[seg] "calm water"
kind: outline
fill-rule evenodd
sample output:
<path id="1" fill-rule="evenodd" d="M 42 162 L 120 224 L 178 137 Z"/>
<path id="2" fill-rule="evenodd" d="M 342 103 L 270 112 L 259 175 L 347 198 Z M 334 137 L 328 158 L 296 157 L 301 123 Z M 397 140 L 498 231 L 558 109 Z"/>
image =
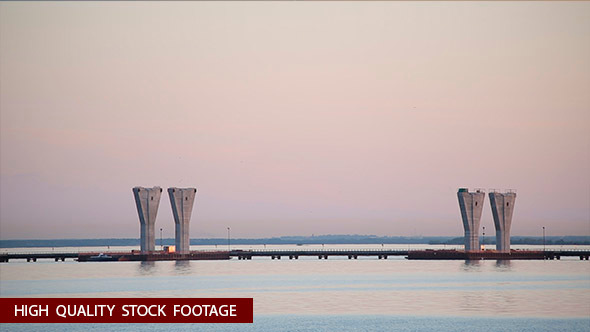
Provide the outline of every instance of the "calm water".
<path id="1" fill-rule="evenodd" d="M 215 331 L 435 331 L 590 331 L 590 262 L 572 258 L 559 261 L 409 261 L 396 257 L 385 260 L 369 257 L 356 260 L 332 257 L 327 260 L 301 256 L 299 260 L 256 258 L 246 261 L 135 262 L 56 262 L 42 259 L 35 263 L 17 261 L 0 264 L 0 296 L 6 297 L 254 297 L 255 323 L 250 325 L 197 325 L 200 330 Z M 94 330 L 193 330 L 196 326 L 191 324 L 119 325 L 92 325 Z M 33 331 L 62 330 L 77 331 L 87 327 L 60 324 L 48 325 L 2 325 L 2 331 Z M 326 245 L 326 250 L 339 247 Z"/>

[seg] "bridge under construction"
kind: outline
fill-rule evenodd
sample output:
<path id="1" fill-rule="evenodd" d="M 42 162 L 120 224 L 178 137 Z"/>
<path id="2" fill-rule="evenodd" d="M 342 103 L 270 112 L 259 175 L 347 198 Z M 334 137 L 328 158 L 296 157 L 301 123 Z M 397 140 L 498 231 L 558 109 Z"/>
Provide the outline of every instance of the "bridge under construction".
<path id="1" fill-rule="evenodd" d="M 175 251 L 155 250 L 155 225 L 162 189 L 157 186 L 152 188 L 136 187 L 132 189 L 135 200 L 140 223 L 140 250 L 133 250 L 129 252 L 117 252 L 99 253 L 95 252 L 47 253 L 0 253 L 0 262 L 8 262 L 17 259 L 24 259 L 28 262 L 34 262 L 38 259 L 52 259 L 57 262 L 72 259 L 82 262 L 97 261 L 167 261 L 190 260 L 229 260 L 233 258 L 240 260 L 250 260 L 254 257 L 267 257 L 278 260 L 285 258 L 293 260 L 309 256 L 324 260 L 330 257 L 346 257 L 351 260 L 361 257 L 375 257 L 379 259 L 386 259 L 391 256 L 401 256 L 411 260 L 557 260 L 563 257 L 577 257 L 581 260 L 589 260 L 590 250 L 510 250 L 510 231 L 516 194 L 512 189 L 502 193 L 492 190 L 489 194 L 493 217 L 496 228 L 496 250 L 484 250 L 479 239 L 479 227 L 486 193 L 480 189 L 471 192 L 466 188 L 459 188 L 457 193 L 464 229 L 464 250 L 397 250 L 383 249 L 289 250 L 230 250 L 228 229 L 228 251 L 219 250 L 207 251 L 202 250 L 190 251 L 189 226 L 197 188 L 167 188 L 175 221 Z"/>

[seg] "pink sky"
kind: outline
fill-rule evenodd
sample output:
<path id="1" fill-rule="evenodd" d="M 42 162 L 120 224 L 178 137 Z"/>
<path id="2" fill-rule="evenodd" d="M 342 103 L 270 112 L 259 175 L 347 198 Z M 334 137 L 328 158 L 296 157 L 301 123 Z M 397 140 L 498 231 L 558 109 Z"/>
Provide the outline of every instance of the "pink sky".
<path id="1" fill-rule="evenodd" d="M 84 2 L 1 2 L 0 11 L 0 238 L 70 238 L 139 237 L 139 224 L 131 190 L 132 186 L 198 187 L 190 237 L 223 237 L 229 225 L 235 237 L 326 234 L 425 235 L 461 236 L 463 232 L 456 195 L 459 186 L 518 190 L 512 235 L 540 235 L 544 225 L 548 235 L 590 235 L 590 3 L 554 2 L 304 2 Z M 173 238 L 174 226 L 169 200 L 163 195 L 156 226 L 164 228 L 164 236 Z M 494 229 L 487 197 L 481 226 Z"/>

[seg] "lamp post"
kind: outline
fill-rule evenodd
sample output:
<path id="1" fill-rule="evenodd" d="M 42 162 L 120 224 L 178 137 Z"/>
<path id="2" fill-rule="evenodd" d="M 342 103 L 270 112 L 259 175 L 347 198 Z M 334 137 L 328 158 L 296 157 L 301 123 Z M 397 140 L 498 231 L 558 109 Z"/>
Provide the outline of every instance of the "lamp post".
<path id="1" fill-rule="evenodd" d="M 160 242 L 161 250 L 163 250 L 163 246 L 162 235 L 162 230 L 164 229 L 160 228 Z"/>
<path id="2" fill-rule="evenodd" d="M 230 227 L 227 227 L 228 233 L 228 251 L 230 251 Z"/>
<path id="3" fill-rule="evenodd" d="M 543 250 L 545 253 L 545 228 L 544 226 L 542 227 L 543 233 Z"/>

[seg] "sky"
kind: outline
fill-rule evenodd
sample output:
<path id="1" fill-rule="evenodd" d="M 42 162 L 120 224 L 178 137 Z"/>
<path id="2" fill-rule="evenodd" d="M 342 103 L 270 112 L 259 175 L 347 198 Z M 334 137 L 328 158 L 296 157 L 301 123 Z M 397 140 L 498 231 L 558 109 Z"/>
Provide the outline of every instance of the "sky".
<path id="1" fill-rule="evenodd" d="M 139 222 L 131 189 L 135 186 L 197 187 L 190 234 L 192 238 L 224 237 L 228 226 L 236 238 L 323 234 L 372 234 L 380 236 L 461 236 L 463 231 L 456 193 L 460 187 L 517 191 L 511 235 L 541 236 L 543 225 L 549 235 L 590 235 L 590 2 L 43 2 L 1 2 L 0 11 L 0 239 L 139 237 Z M 175 234 L 169 198 L 162 194 L 156 225 L 168 238 Z M 488 197 L 481 220 L 491 236 L 494 228 Z"/>

